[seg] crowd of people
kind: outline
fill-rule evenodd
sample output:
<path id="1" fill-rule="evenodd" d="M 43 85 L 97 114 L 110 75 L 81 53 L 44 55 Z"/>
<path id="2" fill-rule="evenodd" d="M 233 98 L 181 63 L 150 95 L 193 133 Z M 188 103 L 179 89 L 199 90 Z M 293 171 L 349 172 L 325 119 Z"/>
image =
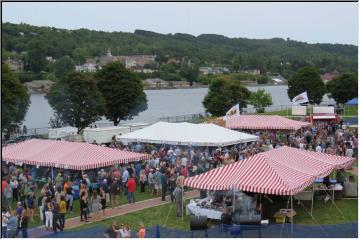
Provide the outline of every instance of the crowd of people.
<path id="1" fill-rule="evenodd" d="M 312 126 L 295 132 L 275 131 L 247 131 L 260 137 L 258 141 L 221 148 L 213 147 L 187 147 L 136 143 L 125 145 L 113 139 L 109 147 L 123 149 L 138 152 L 149 153 L 151 156 L 150 160 L 143 161 L 101 169 L 90 170 L 85 172 L 73 171 L 66 169 L 58 169 L 52 172 L 51 168 L 44 168 L 33 166 L 19 166 L 12 164 L 3 164 L 2 171 L 2 186 L 3 230 L 6 226 L 9 234 L 17 234 L 22 230 L 23 236 L 27 236 L 27 223 L 33 221 L 37 211 L 47 231 L 63 231 L 65 224 L 65 215 L 73 212 L 74 200 L 79 198 L 80 216 L 81 221 L 88 222 L 90 218 L 97 220 L 106 215 L 106 207 L 119 207 L 122 196 L 127 199 L 128 204 L 134 204 L 136 200 L 136 190 L 138 186 L 141 193 L 147 192 L 153 196 L 161 197 L 162 201 L 166 201 L 165 195 L 169 194 L 171 203 L 176 203 L 179 218 L 182 211 L 183 182 L 185 178 L 208 171 L 215 168 L 245 159 L 260 152 L 286 145 L 302 149 L 357 158 L 357 129 L 351 129 L 343 123 L 315 122 Z M 111 236 L 115 233 L 125 232 L 126 224 L 118 230 L 115 226 L 107 235 Z M 44 177 L 46 182 L 43 186 L 38 182 L 39 176 Z M 11 209 L 12 202 L 17 202 L 17 209 Z M 17 226 L 14 233 L 14 217 L 17 217 Z M 36 195 L 38 186 L 42 186 L 41 191 Z"/>
<path id="2" fill-rule="evenodd" d="M 113 221 L 110 227 L 107 229 L 106 230 L 104 234 L 104 237 L 109 238 L 128 238 L 132 237 L 132 232 L 128 224 L 121 224 L 120 227 L 118 227 L 116 221 Z M 145 238 L 146 230 L 143 223 L 141 221 L 138 225 L 138 229 L 136 233 L 136 237 L 139 238 Z"/>

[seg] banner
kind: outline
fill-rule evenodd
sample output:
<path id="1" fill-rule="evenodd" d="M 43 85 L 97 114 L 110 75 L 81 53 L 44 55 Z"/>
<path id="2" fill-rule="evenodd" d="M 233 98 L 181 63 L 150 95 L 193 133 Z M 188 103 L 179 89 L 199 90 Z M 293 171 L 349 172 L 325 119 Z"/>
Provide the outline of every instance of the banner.
<path id="1" fill-rule="evenodd" d="M 224 115 L 224 120 L 228 119 L 227 118 L 227 117 L 236 116 L 240 116 L 240 111 L 239 104 L 237 104 L 231 108 L 227 111 L 225 117 Z"/>
<path id="2" fill-rule="evenodd" d="M 307 103 L 309 102 L 307 94 L 307 92 L 304 92 L 296 96 L 292 99 L 292 104 L 294 105 L 298 105 L 303 103 Z"/>
<path id="3" fill-rule="evenodd" d="M 296 105 L 292 106 L 292 115 L 305 116 L 306 114 L 306 106 L 294 106 Z"/>
<path id="4" fill-rule="evenodd" d="M 335 111 L 333 106 L 320 106 L 316 107 L 313 107 L 313 114 L 334 114 Z"/>

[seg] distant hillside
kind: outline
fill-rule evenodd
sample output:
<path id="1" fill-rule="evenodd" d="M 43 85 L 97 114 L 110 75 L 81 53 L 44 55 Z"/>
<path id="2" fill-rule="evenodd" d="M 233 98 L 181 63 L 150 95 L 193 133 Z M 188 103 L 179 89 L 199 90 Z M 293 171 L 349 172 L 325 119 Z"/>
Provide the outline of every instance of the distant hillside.
<path id="1" fill-rule="evenodd" d="M 254 69 L 260 69 L 262 73 L 268 72 L 279 73 L 288 76 L 301 67 L 310 64 L 314 65 L 319 68 L 321 72 L 328 72 L 336 70 L 340 72 L 357 71 L 357 46 L 338 44 L 311 44 L 282 38 L 264 39 L 230 38 L 221 35 L 211 34 L 203 34 L 196 37 L 188 34 L 177 33 L 173 34 L 162 34 L 137 29 L 134 33 L 96 31 L 84 29 L 74 30 L 59 29 L 51 27 L 38 27 L 25 24 L 2 23 L 3 40 L 2 44 L 3 54 L 3 60 L 9 57 L 16 58 L 27 58 L 19 54 L 24 51 L 35 52 L 44 56 L 50 56 L 54 58 L 59 58 L 67 54 L 77 63 L 82 63 L 86 57 L 103 55 L 109 47 L 113 55 L 142 54 L 157 54 L 159 63 L 166 62 L 171 58 L 181 59 L 185 57 L 200 66 L 215 64 L 229 67 L 233 70 Z M 24 59 L 26 64 L 30 59 Z"/>

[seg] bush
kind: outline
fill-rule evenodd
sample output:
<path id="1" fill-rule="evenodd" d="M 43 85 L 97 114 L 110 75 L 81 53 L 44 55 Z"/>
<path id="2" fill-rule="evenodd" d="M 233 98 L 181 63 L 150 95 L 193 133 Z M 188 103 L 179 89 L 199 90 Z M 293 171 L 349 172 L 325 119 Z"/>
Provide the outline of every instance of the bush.
<path id="1" fill-rule="evenodd" d="M 19 72 L 18 75 L 18 77 L 21 82 L 21 83 L 30 82 L 34 80 L 36 80 L 36 75 L 32 72 Z"/>

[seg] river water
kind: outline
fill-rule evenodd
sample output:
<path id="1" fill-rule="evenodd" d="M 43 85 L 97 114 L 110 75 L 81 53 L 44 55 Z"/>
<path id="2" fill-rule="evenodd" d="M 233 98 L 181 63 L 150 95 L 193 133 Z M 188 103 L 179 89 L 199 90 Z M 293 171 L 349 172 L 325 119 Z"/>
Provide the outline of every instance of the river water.
<path id="1" fill-rule="evenodd" d="M 131 122 L 154 122 L 163 117 L 167 117 L 191 114 L 204 113 L 205 110 L 202 104 L 203 99 L 209 90 L 206 88 L 195 88 L 193 89 L 180 89 L 158 90 L 145 90 L 148 101 L 148 109 L 134 118 Z M 53 115 L 53 111 L 43 94 L 32 94 L 30 98 L 31 102 L 23 124 L 27 126 L 27 128 L 34 128 L 49 127 L 49 118 Z M 260 88 L 263 88 L 272 95 L 273 102 L 273 106 L 286 105 L 290 105 L 290 101 L 287 95 L 287 85 L 277 85 L 275 86 L 252 86 L 247 88 L 251 91 L 255 91 Z M 330 101 L 325 95 L 323 101 L 328 102 Z M 101 120 L 101 122 L 106 122 L 106 120 Z"/>

